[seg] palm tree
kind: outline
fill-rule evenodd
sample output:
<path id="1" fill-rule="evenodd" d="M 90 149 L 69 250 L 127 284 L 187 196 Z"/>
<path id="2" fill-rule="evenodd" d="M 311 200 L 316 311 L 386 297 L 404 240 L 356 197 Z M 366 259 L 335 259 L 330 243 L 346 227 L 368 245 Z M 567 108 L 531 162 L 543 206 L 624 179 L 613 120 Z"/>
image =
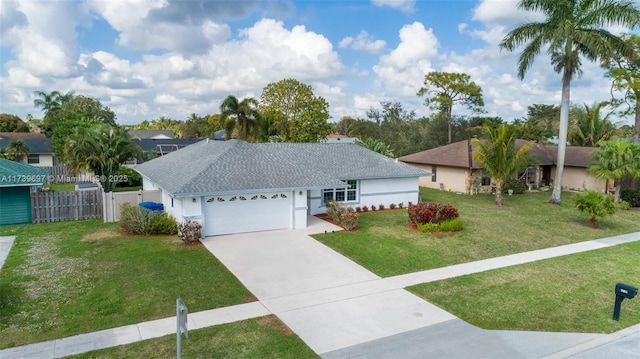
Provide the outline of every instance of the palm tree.
<path id="1" fill-rule="evenodd" d="M 568 140 L 572 145 L 579 146 L 586 146 L 595 147 L 599 141 L 608 139 L 614 135 L 616 131 L 616 127 L 609 119 L 611 112 L 602 117 L 600 113 L 602 108 L 608 105 L 608 102 L 601 102 L 590 106 L 584 103 L 583 108 L 579 107 L 572 108 L 572 113 L 575 125 L 568 134 Z"/>
<path id="2" fill-rule="evenodd" d="M 113 176 L 118 172 L 121 164 L 133 157 L 141 158 L 142 152 L 138 146 L 134 144 L 128 132 L 123 128 L 106 125 L 100 125 L 90 128 L 78 127 L 70 137 L 65 147 L 65 156 L 68 168 L 76 173 L 91 171 L 95 174 L 106 192 L 112 191 L 118 183 L 119 179 Z"/>
<path id="3" fill-rule="evenodd" d="M 16 139 L 9 142 L 7 147 L 7 151 L 10 157 L 15 161 L 20 162 L 29 155 L 30 152 L 28 147 L 24 140 L 20 139 Z"/>
<path id="4" fill-rule="evenodd" d="M 550 202 L 558 205 L 561 199 L 562 177 L 564 167 L 570 102 L 570 84 L 575 75 L 581 75 L 581 56 L 593 61 L 606 58 L 614 51 L 621 54 L 631 54 L 634 50 L 619 37 L 602 28 L 612 25 L 633 27 L 638 26 L 640 19 L 640 12 L 630 1 L 602 0 L 521 0 L 517 7 L 526 10 L 540 12 L 547 17 L 544 21 L 524 24 L 508 33 L 500 43 L 500 47 L 512 52 L 521 45 L 526 44 L 518 59 L 518 75 L 522 80 L 527 70 L 532 66 L 534 59 L 545 46 L 555 71 L 562 74 L 562 92 L 558 150 L 555 183 Z"/>
<path id="5" fill-rule="evenodd" d="M 11 156 L 9 152 L 6 147 L 0 147 L 0 159 L 11 159 Z"/>
<path id="6" fill-rule="evenodd" d="M 632 142 L 618 137 L 612 137 L 609 141 L 601 141 L 598 145 L 601 147 L 593 153 L 593 159 L 597 162 L 587 168 L 588 172 L 592 174 L 596 177 L 607 181 L 607 190 L 610 186 L 612 180 L 616 184 L 615 195 L 616 200 L 619 200 L 620 188 L 620 181 L 628 178 L 633 179 L 640 178 L 640 143 L 636 142 Z"/>
<path id="7" fill-rule="evenodd" d="M 608 195 L 594 190 L 590 190 L 585 192 L 577 194 L 576 197 L 575 207 L 580 211 L 590 216 L 590 226 L 593 228 L 597 228 L 598 224 L 598 219 L 606 216 L 615 214 L 617 207 L 613 197 L 614 196 Z"/>
<path id="8" fill-rule="evenodd" d="M 365 141 L 356 140 L 356 144 L 383 155 L 389 157 L 393 158 L 394 154 L 393 150 L 390 145 L 388 145 L 381 141 L 373 138 L 369 138 Z"/>
<path id="9" fill-rule="evenodd" d="M 233 95 L 228 95 L 220 106 L 221 113 L 224 119 L 224 121 L 227 139 L 231 138 L 234 130 L 238 139 L 247 141 L 256 137 L 260 124 L 260 116 L 258 110 L 258 101 L 254 98 L 246 98 L 240 101 Z"/>
<path id="10" fill-rule="evenodd" d="M 472 144 L 476 146 L 472 154 L 473 158 L 482 164 L 484 172 L 494 180 L 496 185 L 496 191 L 495 196 L 497 205 L 501 206 L 503 204 L 502 191 L 503 182 L 525 168 L 531 159 L 529 154 L 533 143 L 530 142 L 516 150 L 515 146 L 516 134 L 515 128 L 507 124 L 502 124 L 497 127 L 487 125 L 483 126 L 483 139 L 472 138 Z"/>
<path id="11" fill-rule="evenodd" d="M 39 90 L 34 92 L 35 95 L 39 97 L 34 100 L 34 106 L 41 109 L 45 113 L 49 112 L 51 109 L 60 107 L 61 105 L 60 99 L 61 93 L 58 91 L 52 91 L 51 93 L 47 93 L 41 90 Z"/>

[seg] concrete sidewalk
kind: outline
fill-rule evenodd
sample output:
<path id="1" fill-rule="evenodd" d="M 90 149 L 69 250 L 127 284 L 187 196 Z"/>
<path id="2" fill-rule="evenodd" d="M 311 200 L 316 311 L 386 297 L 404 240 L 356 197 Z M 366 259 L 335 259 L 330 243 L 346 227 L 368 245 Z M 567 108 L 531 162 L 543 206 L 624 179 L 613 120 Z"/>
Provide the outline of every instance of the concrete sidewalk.
<path id="1" fill-rule="evenodd" d="M 0 350 L 0 359 L 24 359 L 28 358 L 39 359 L 47 359 L 58 358 L 131 343 L 177 333 L 177 323 L 176 316 L 157 320 L 90 333 L 13 348 Z M 188 314 L 188 323 L 189 331 L 227 323 L 263 316 L 271 314 L 259 301 L 238 305 Z"/>
<path id="2" fill-rule="evenodd" d="M 3 266 L 6 259 L 7 258 L 12 246 L 15 239 L 15 236 L 0 236 L 0 271 L 2 267 Z"/>

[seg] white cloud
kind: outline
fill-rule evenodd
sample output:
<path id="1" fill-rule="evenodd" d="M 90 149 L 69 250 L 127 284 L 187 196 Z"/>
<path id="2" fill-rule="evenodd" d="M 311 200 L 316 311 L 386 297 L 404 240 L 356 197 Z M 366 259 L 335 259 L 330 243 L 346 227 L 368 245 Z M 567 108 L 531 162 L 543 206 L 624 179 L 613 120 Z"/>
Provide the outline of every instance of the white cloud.
<path id="1" fill-rule="evenodd" d="M 415 96 L 426 73 L 432 70 L 431 60 L 436 56 L 439 45 L 437 39 L 433 33 L 432 29 L 426 30 L 422 23 L 418 22 L 404 26 L 399 32 L 400 42 L 397 47 L 387 54 L 380 57 L 378 64 L 373 67 L 373 71 L 377 74 L 377 84 L 387 93 L 392 93 L 396 96 Z"/>
<path id="2" fill-rule="evenodd" d="M 346 37 L 339 42 L 339 47 L 344 48 L 351 48 L 355 50 L 361 50 L 373 53 L 377 53 L 383 50 L 386 46 L 386 42 L 383 40 L 376 40 L 369 34 L 365 31 L 361 31 L 356 38 L 350 36 Z"/>
<path id="3" fill-rule="evenodd" d="M 372 0 L 373 4 L 381 7 L 386 6 L 406 12 L 410 12 L 414 11 L 415 0 Z"/>
<path id="4" fill-rule="evenodd" d="M 222 43 L 230 37 L 230 28 L 225 24 L 219 24 L 209 20 L 204 20 L 196 22 L 188 21 L 181 22 L 169 21 L 167 17 L 157 16 L 149 16 L 155 11 L 161 12 L 171 7 L 171 3 L 164 1 L 148 1 L 126 0 L 122 1 L 92 1 L 91 5 L 95 11 L 105 18 L 113 28 L 119 32 L 118 45 L 138 50 L 146 50 L 161 49 L 189 53 L 206 53 L 212 45 Z M 190 1 L 187 6 L 191 5 Z"/>

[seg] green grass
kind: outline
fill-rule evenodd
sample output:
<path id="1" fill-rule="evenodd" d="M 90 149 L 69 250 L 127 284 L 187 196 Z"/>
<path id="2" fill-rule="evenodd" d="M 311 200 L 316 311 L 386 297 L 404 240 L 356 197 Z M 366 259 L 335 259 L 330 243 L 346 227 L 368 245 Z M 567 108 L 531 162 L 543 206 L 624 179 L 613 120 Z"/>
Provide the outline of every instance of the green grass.
<path id="1" fill-rule="evenodd" d="M 562 194 L 562 202 L 559 206 L 548 203 L 550 192 L 536 192 L 510 196 L 505 196 L 505 205 L 501 207 L 495 205 L 493 195 L 461 195 L 450 192 L 421 188 L 421 195 L 424 200 L 448 204 L 457 208 L 464 223 L 464 230 L 458 233 L 438 235 L 415 232 L 407 228 L 408 217 L 406 210 L 361 213 L 359 219 L 359 230 L 355 232 L 339 232 L 315 235 L 315 238 L 379 275 L 385 277 L 522 252 L 568 244 L 638 231 L 638 220 L 640 214 L 638 210 L 620 211 L 614 216 L 601 220 L 599 229 L 589 228 L 587 218 L 574 208 L 573 193 L 566 192 Z"/>
<path id="2" fill-rule="evenodd" d="M 409 290 L 470 323 L 486 329 L 497 329 L 607 333 L 613 332 L 640 322 L 640 302 L 638 298 L 623 301 L 620 321 L 612 320 L 615 284 L 620 282 L 639 286 L 640 268 L 637 261 L 640 256 L 640 241 L 591 251 L 505 268 L 410 287 Z"/>
<path id="3" fill-rule="evenodd" d="M 115 187 L 113 190 L 113 192 L 125 192 L 142 190 L 142 186 L 131 186 L 129 187 Z"/>
<path id="4" fill-rule="evenodd" d="M 274 358 L 293 359 L 318 357 L 306 344 L 295 335 L 276 316 L 268 316 L 232 323 L 189 332 L 189 338 L 182 338 L 182 356 L 186 358 L 244 358 L 251 359 Z M 159 338 L 135 343 L 128 345 L 86 353 L 72 358 L 100 359 L 113 358 L 170 358 L 176 356 L 176 334 Z"/>
<path id="5" fill-rule="evenodd" d="M 73 183 L 57 183 L 53 184 L 48 184 L 44 186 L 43 187 L 43 188 L 48 189 L 52 191 L 59 192 L 71 192 L 75 191 L 75 184 Z"/>
<path id="6" fill-rule="evenodd" d="M 250 292 L 213 256 L 202 246 L 186 247 L 176 242 L 177 236 L 141 237 L 118 235 L 116 223 L 105 224 L 96 220 L 2 227 L 0 235 L 16 235 L 15 243 L 2 269 L 0 280 L 0 348 L 16 346 L 136 323 L 175 315 L 175 299 L 181 297 L 192 312 L 241 303 L 252 299 Z"/>

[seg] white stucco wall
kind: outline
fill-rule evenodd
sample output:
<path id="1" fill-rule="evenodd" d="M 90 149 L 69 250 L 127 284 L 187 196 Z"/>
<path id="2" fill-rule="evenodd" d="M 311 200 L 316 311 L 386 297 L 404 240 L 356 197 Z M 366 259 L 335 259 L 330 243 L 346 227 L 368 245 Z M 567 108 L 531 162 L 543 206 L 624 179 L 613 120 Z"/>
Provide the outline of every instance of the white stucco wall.
<path id="1" fill-rule="evenodd" d="M 415 177 L 412 178 L 374 179 L 360 180 L 359 183 L 356 201 L 346 202 L 342 202 L 346 206 L 350 206 L 354 207 L 375 205 L 376 207 L 383 203 L 387 209 L 392 203 L 397 205 L 402 202 L 406 207 L 409 202 L 418 203 L 419 178 Z M 321 190 L 311 190 L 309 196 L 309 213 L 313 215 L 321 213 L 326 213 L 326 208 L 322 202 L 323 199 Z"/>

